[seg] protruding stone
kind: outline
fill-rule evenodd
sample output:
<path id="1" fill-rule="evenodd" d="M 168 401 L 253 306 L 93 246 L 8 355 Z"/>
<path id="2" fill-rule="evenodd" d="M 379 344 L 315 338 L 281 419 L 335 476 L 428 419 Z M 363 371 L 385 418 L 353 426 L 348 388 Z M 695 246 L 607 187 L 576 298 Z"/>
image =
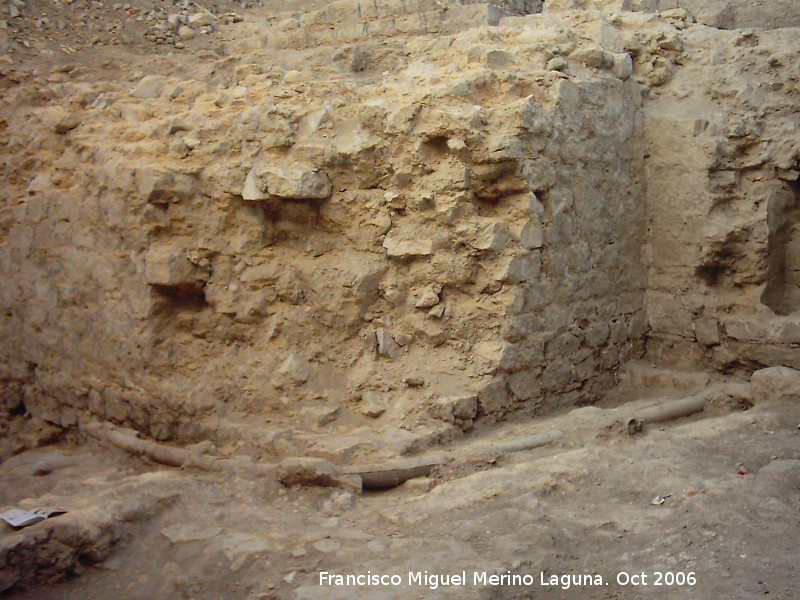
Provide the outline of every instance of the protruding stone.
<path id="1" fill-rule="evenodd" d="M 605 58 L 604 50 L 596 46 L 580 47 L 572 53 L 571 57 L 576 60 L 591 68 L 599 68 L 604 64 Z"/>
<path id="2" fill-rule="evenodd" d="M 428 287 L 422 293 L 419 300 L 416 302 L 415 307 L 419 309 L 429 309 L 439 304 L 440 300 L 439 294 L 437 292 L 433 287 Z"/>
<path id="3" fill-rule="evenodd" d="M 139 82 L 136 87 L 131 93 L 132 96 L 144 99 L 151 99 L 159 97 L 165 82 L 165 78 L 158 75 L 149 75 L 142 78 Z"/>
<path id="4" fill-rule="evenodd" d="M 147 253 L 145 261 L 145 273 L 146 281 L 149 285 L 172 288 L 189 287 L 195 287 L 203 278 L 203 274 L 197 266 L 188 260 L 186 254 L 173 248 L 156 246 L 151 246 Z"/>
<path id="5" fill-rule="evenodd" d="M 82 122 L 80 115 L 77 113 L 73 113 L 62 118 L 56 125 L 54 129 L 57 134 L 64 134 L 78 127 Z"/>
<path id="6" fill-rule="evenodd" d="M 386 250 L 389 257 L 402 258 L 407 258 L 425 256 L 429 256 L 433 254 L 433 241 L 424 239 L 400 239 L 393 236 L 391 231 L 384 239 L 383 246 Z"/>
<path id="7" fill-rule="evenodd" d="M 439 319 L 443 317 L 445 312 L 445 304 L 441 303 L 431 308 L 428 314 L 428 318 Z"/>
<path id="8" fill-rule="evenodd" d="M 514 65 L 515 60 L 513 54 L 509 52 L 501 50 L 490 50 L 486 56 L 486 65 L 489 69 L 498 70 L 507 68 Z"/>
<path id="9" fill-rule="evenodd" d="M 633 62 L 630 54 L 626 53 L 612 54 L 612 71 L 614 76 L 624 81 L 630 78 L 633 73 Z"/>
<path id="10" fill-rule="evenodd" d="M 363 393 L 361 402 L 358 405 L 356 409 L 359 413 L 369 418 L 377 418 L 383 415 L 387 409 L 387 402 L 385 397 L 375 392 L 368 391 Z"/>
<path id="11" fill-rule="evenodd" d="M 800 370 L 779 366 L 754 371 L 751 377 L 751 381 L 755 394 L 754 399 L 756 403 L 763 400 L 800 400 Z"/>
<path id="12" fill-rule="evenodd" d="M 389 331 L 383 328 L 378 328 L 376 332 L 377 346 L 378 353 L 383 356 L 393 359 L 397 359 L 402 352 L 401 347 L 394 339 L 391 335 Z"/>
<path id="13" fill-rule="evenodd" d="M 483 414 L 500 414 L 507 411 L 511 403 L 505 383 L 501 381 L 495 381 L 485 386 L 478 396 L 478 403 L 482 410 Z"/>
<path id="14" fill-rule="evenodd" d="M 174 172 L 161 167 L 143 167 L 136 170 L 135 177 L 135 183 L 138 194 L 146 201 L 153 204 L 166 204 L 188 198 L 194 192 L 196 185 L 196 180 L 188 175 Z"/>
<path id="15" fill-rule="evenodd" d="M 470 422 L 476 417 L 478 408 L 478 398 L 475 394 L 471 395 L 441 397 L 434 400 L 430 406 L 429 413 L 435 418 L 451 423 L 459 423 Z"/>
<path id="16" fill-rule="evenodd" d="M 207 12 L 196 13 L 188 16 L 187 20 L 188 24 L 194 27 L 213 26 L 217 20 L 215 16 L 211 13 L 206 11 Z"/>
<path id="17" fill-rule="evenodd" d="M 186 26 L 182 26 L 178 28 L 178 35 L 181 40 L 186 41 L 193 39 L 196 35 L 195 30 L 190 27 Z"/>
<path id="18" fill-rule="evenodd" d="M 544 231 L 540 221 L 537 219 L 530 219 L 523 227 L 520 237 L 520 242 L 523 247 L 527 249 L 537 249 L 542 247 L 544 242 Z"/>
<path id="19" fill-rule="evenodd" d="M 270 199 L 274 197 L 289 199 L 326 199 L 332 194 L 332 184 L 326 174 L 312 169 L 277 165 L 267 165 L 251 169 L 246 178 L 241 194 L 244 199 L 257 201 Z"/>
<path id="20" fill-rule="evenodd" d="M 720 344 L 719 325 L 717 319 L 710 317 L 703 317 L 693 324 L 697 341 L 706 346 L 712 346 Z"/>

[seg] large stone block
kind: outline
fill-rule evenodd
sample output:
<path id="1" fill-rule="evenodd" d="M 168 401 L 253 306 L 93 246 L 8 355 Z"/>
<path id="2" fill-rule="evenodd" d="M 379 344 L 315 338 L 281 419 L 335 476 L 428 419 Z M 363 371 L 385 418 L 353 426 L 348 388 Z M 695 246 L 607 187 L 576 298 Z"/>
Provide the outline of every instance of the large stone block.
<path id="1" fill-rule="evenodd" d="M 170 288 L 192 288 L 204 279 L 204 275 L 200 269 L 187 258 L 185 252 L 169 247 L 151 246 L 147 253 L 145 260 L 145 275 L 148 285 Z"/>
<path id="2" fill-rule="evenodd" d="M 760 400 L 800 400 L 800 370 L 780 366 L 771 367 L 754 372 L 751 378 L 751 384 L 754 390 L 756 403 Z"/>
<path id="3" fill-rule="evenodd" d="M 327 199 L 332 194 L 332 184 L 326 174 L 309 167 L 305 167 L 286 165 L 266 165 L 252 168 L 246 178 L 241 194 L 244 199 L 256 201 L 276 198 L 304 200 L 302 199 L 322 200 Z"/>

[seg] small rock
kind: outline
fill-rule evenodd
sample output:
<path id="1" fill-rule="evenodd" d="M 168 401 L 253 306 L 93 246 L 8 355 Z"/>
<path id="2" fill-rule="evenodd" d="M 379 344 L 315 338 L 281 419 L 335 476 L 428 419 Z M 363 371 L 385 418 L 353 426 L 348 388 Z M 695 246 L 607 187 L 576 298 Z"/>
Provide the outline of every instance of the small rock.
<path id="1" fill-rule="evenodd" d="M 386 412 L 387 404 L 385 397 L 375 392 L 365 392 L 362 397 L 362 401 L 358 405 L 357 409 L 359 413 L 369 418 L 377 418 L 381 416 Z"/>
<path id="2" fill-rule="evenodd" d="M 148 285 L 164 288 L 185 289 L 193 289 L 203 277 L 201 271 L 186 257 L 186 253 L 170 247 L 152 246 L 147 251 L 145 262 L 145 278 Z"/>
<path id="3" fill-rule="evenodd" d="M 571 55 L 574 59 L 591 68 L 599 68 L 605 63 L 605 54 L 603 50 L 596 46 L 589 46 L 576 49 Z"/>
<path id="4" fill-rule="evenodd" d="M 800 177 L 800 171 L 796 170 L 788 169 L 782 169 L 778 168 L 777 171 L 777 177 L 782 180 L 792 182 L 796 182 Z"/>
<path id="5" fill-rule="evenodd" d="M 178 35 L 181 40 L 186 41 L 193 39 L 197 33 L 193 29 L 187 26 L 180 26 L 178 30 Z"/>
<path id="6" fill-rule="evenodd" d="M 439 304 L 440 300 L 439 295 L 435 289 L 431 287 L 427 287 L 424 291 L 415 305 L 416 308 L 421 309 L 429 309 Z"/>
<path id="7" fill-rule="evenodd" d="M 424 386 L 425 382 L 423 378 L 415 376 L 410 376 L 403 379 L 403 382 L 409 387 L 414 388 L 418 388 Z"/>
<path id="8" fill-rule="evenodd" d="M 396 334 L 393 336 L 395 341 L 399 346 L 404 347 L 410 344 L 413 340 L 413 336 L 409 334 L 403 333 L 402 332 Z"/>
<path id="9" fill-rule="evenodd" d="M 427 314 L 430 318 L 439 319 L 444 316 L 445 308 L 445 304 L 439 304 L 431 309 Z"/>
<path id="10" fill-rule="evenodd" d="M 292 199 L 326 199 L 332 194 L 332 184 L 326 174 L 312 169 L 294 166 L 272 165 L 252 167 L 246 178 L 241 194 L 244 200 L 264 200 L 273 197 Z"/>
<path id="11" fill-rule="evenodd" d="M 311 544 L 315 549 L 324 554 L 332 553 L 337 551 L 341 548 L 341 544 L 333 540 L 328 539 L 324 539 Z"/>
<path id="12" fill-rule="evenodd" d="M 462 422 L 470 422 L 477 416 L 478 403 L 478 399 L 477 395 L 468 395 L 466 396 L 440 397 L 433 402 L 430 406 L 429 411 L 432 417 L 451 423 Z"/>
<path id="13" fill-rule="evenodd" d="M 389 257 L 402 258 L 407 258 L 425 256 L 429 256 L 433 254 L 433 243 L 431 240 L 419 239 L 400 239 L 393 237 L 390 231 L 384 239 L 383 246 L 386 250 Z"/>
<path id="14" fill-rule="evenodd" d="M 156 75 L 149 75 L 142 78 L 139 82 L 136 87 L 131 93 L 132 96 L 144 99 L 151 99 L 159 97 L 165 81 L 164 77 Z"/>
<path id="15" fill-rule="evenodd" d="M 560 57 L 555 57 L 550 59 L 547 63 L 546 68 L 553 71 L 562 71 L 567 68 L 568 64 L 564 58 Z"/>
<path id="16" fill-rule="evenodd" d="M 679 51 L 683 49 L 683 44 L 681 39 L 678 35 L 673 35 L 661 40 L 658 44 L 661 49 L 672 51 Z"/>
<path id="17" fill-rule="evenodd" d="M 763 399 L 778 400 L 796 400 L 800 399 L 800 370 L 780 366 L 762 369 L 754 372 L 751 377 L 751 384 L 756 395 L 756 402 Z"/>
<path id="18" fill-rule="evenodd" d="M 167 130 L 168 136 L 178 132 L 183 131 L 190 131 L 191 127 L 184 122 L 176 118 L 175 118 L 170 121 Z"/>
<path id="19" fill-rule="evenodd" d="M 301 416 L 304 424 L 314 427 L 323 427 L 335 421 L 341 413 L 341 406 L 325 406 L 323 407 L 306 407 L 301 410 Z"/>
<path id="20" fill-rule="evenodd" d="M 541 223 L 538 219 L 531 219 L 524 225 L 520 235 L 520 242 L 523 247 L 530 250 L 540 248 L 543 246 L 544 238 L 544 232 Z"/>
<path id="21" fill-rule="evenodd" d="M 423 494 L 432 490 L 434 486 L 434 480 L 426 477 L 419 477 L 410 479 L 403 483 L 400 487 L 401 490 L 414 494 Z"/>
<path id="22" fill-rule="evenodd" d="M 378 354 L 393 359 L 399 358 L 401 351 L 401 347 L 393 338 L 388 330 L 379 327 L 376 332 Z"/>
<path id="23" fill-rule="evenodd" d="M 188 16 L 188 24 L 193 26 L 200 27 L 213 25 L 217 20 L 215 16 L 209 12 L 205 12 L 201 13 L 196 13 Z"/>
<path id="24" fill-rule="evenodd" d="M 490 50 L 486 56 L 486 67 L 494 70 L 507 68 L 514 65 L 515 59 L 513 54 L 509 52 L 501 50 Z"/>
<path id="25" fill-rule="evenodd" d="M 73 113 L 62 118 L 56 125 L 54 129 L 57 134 L 64 134 L 78 127 L 82 121 L 78 113 Z"/>
<path id="26" fill-rule="evenodd" d="M 633 62 L 630 54 L 626 53 L 612 54 L 612 71 L 616 77 L 623 81 L 629 79 L 633 72 Z"/>

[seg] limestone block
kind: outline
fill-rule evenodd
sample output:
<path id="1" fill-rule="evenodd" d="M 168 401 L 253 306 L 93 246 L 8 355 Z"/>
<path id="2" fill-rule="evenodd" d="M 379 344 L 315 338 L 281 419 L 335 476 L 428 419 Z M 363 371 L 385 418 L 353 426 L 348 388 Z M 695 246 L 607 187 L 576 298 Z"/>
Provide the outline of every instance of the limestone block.
<path id="1" fill-rule="evenodd" d="M 539 398 L 541 394 L 541 387 L 538 380 L 538 373 L 534 371 L 519 371 L 509 376 L 509 389 L 514 398 L 520 401 L 527 401 Z"/>
<path id="2" fill-rule="evenodd" d="M 149 99 L 158 98 L 161 94 L 164 85 L 166 81 L 165 77 L 157 75 L 149 75 L 142 78 L 131 93 L 132 96 L 143 99 Z"/>
<path id="3" fill-rule="evenodd" d="M 376 332 L 377 346 L 377 350 L 380 355 L 393 359 L 397 359 L 401 354 L 402 348 L 394 339 L 389 331 L 383 328 L 378 328 Z"/>
<path id="4" fill-rule="evenodd" d="M 694 322 L 694 326 L 695 334 L 697 341 L 706 346 L 713 346 L 720 343 L 719 329 L 717 319 L 710 317 L 703 317 Z"/>
<path id="5" fill-rule="evenodd" d="M 613 75 L 623 81 L 629 79 L 633 72 L 633 64 L 631 56 L 626 51 L 626 53 L 611 54 L 612 68 Z"/>
<path id="6" fill-rule="evenodd" d="M 252 168 L 246 178 L 241 194 L 244 199 L 257 201 L 270 199 L 274 197 L 289 199 L 327 199 L 332 194 L 332 185 L 326 173 L 307 167 L 276 165 L 266 165 Z"/>
<path id="7" fill-rule="evenodd" d="M 509 396 L 505 381 L 499 380 L 490 383 L 483 388 L 478 395 L 478 402 L 483 414 L 501 414 L 509 409 L 513 401 Z"/>
<path id="8" fill-rule="evenodd" d="M 440 300 L 439 293 L 432 287 L 427 287 L 422 292 L 419 299 L 415 304 L 415 308 L 422 309 L 429 309 L 439 304 Z"/>
<path id="9" fill-rule="evenodd" d="M 195 287 L 203 278 L 203 274 L 197 266 L 188 260 L 185 252 L 169 247 L 151 246 L 148 250 L 145 260 L 145 273 L 146 281 L 149 285 L 178 288 L 183 287 Z"/>
<path id="10" fill-rule="evenodd" d="M 137 192 L 145 201 L 155 204 L 164 204 L 188 198 L 193 194 L 196 188 L 196 180 L 188 175 L 174 172 L 163 167 L 146 167 L 135 169 L 134 180 Z"/>
<path id="11" fill-rule="evenodd" d="M 763 400 L 800 400 L 800 370 L 781 366 L 777 366 L 755 371 L 751 378 L 751 383 L 754 389 L 756 402 Z"/>
<path id="12" fill-rule="evenodd" d="M 451 423 L 471 421 L 476 417 L 478 408 L 478 395 L 464 395 L 462 396 L 456 396 L 440 397 L 435 399 L 430 406 L 429 411 L 432 417 Z"/>
<path id="13" fill-rule="evenodd" d="M 593 68 L 599 68 L 604 65 L 606 59 L 604 51 L 600 47 L 594 46 L 585 46 L 575 50 L 570 56 L 574 59 L 588 67 Z"/>
<path id="14" fill-rule="evenodd" d="M 529 220 L 523 227 L 520 237 L 520 242 L 523 247 L 527 249 L 537 249 L 542 247 L 544 243 L 544 231 L 540 221 L 538 218 Z"/>
<path id="15" fill-rule="evenodd" d="M 433 254 L 433 244 L 432 240 L 424 239 L 403 239 L 390 232 L 384 239 L 383 246 L 386 250 L 389 257 L 402 258 L 429 256 Z"/>
<path id="16" fill-rule="evenodd" d="M 486 55 L 486 65 L 489 69 L 498 70 L 504 69 L 514 66 L 515 58 L 513 54 L 509 52 L 501 50 L 491 50 Z"/>

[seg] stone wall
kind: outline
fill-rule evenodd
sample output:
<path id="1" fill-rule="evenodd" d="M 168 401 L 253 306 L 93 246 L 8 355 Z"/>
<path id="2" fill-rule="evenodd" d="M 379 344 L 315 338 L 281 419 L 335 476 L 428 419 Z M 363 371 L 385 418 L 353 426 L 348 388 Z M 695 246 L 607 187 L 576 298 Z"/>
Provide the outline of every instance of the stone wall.
<path id="1" fill-rule="evenodd" d="M 303 13 L 291 12 L 244 23 L 223 56 L 212 52 L 180 69 L 157 61 L 150 73 L 98 80 L 25 78 L 6 85 L 2 109 L 4 175 L 0 267 L 5 283 L 0 292 L 0 391 L 7 402 L 67 428 L 92 417 L 132 426 L 158 439 L 209 439 L 277 455 L 313 453 L 338 459 L 415 451 L 518 409 L 534 413 L 594 402 L 615 382 L 619 366 L 648 349 L 652 360 L 703 363 L 727 370 L 796 362 L 797 261 L 797 61 L 794 31 L 728 32 L 694 24 L 684 10 L 606 14 L 548 1 L 545 14 L 516 14 L 483 4 L 391 0 L 368 4 L 342 0 Z"/>
<path id="2" fill-rule="evenodd" d="M 798 147 L 796 137 L 798 92 L 795 74 L 799 68 L 792 41 L 797 29 L 766 32 L 687 34 L 685 54 L 697 56 L 696 67 L 679 72 L 647 110 L 648 166 L 648 204 L 651 266 L 648 299 L 648 313 L 654 341 L 650 349 L 687 356 L 684 341 L 697 342 L 695 350 L 723 369 L 798 362 L 789 357 L 798 341 L 796 312 L 798 308 L 796 229 L 798 205 L 797 176 Z M 748 343 L 761 346 L 747 350 Z"/>

